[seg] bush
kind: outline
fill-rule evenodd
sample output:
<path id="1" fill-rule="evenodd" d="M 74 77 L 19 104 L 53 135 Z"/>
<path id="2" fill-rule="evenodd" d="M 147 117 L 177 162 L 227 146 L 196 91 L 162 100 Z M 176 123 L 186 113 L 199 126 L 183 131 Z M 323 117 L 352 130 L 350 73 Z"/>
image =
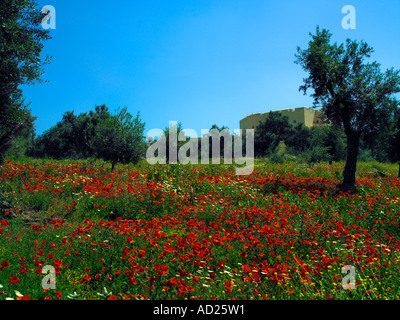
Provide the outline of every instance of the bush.
<path id="1" fill-rule="evenodd" d="M 371 150 L 367 149 L 363 149 L 365 150 L 360 150 L 358 157 L 358 161 L 365 162 L 367 162 L 376 161 L 372 155 L 372 154 Z"/>
<path id="2" fill-rule="evenodd" d="M 280 141 L 272 154 L 271 153 L 270 161 L 276 163 L 282 163 L 285 161 L 286 147 L 286 146 L 283 140 L 281 141 Z"/>
<path id="3" fill-rule="evenodd" d="M 344 160 L 346 156 L 345 147 L 345 137 L 343 132 L 340 128 L 333 126 L 326 126 L 322 127 L 315 127 L 311 129 L 312 137 L 310 141 L 312 146 L 311 151 L 314 147 L 319 146 L 314 152 L 317 160 L 319 158 L 318 153 L 323 151 L 324 149 L 320 147 L 325 147 L 326 151 L 330 157 L 328 160 L 339 161 Z"/>
<path id="4" fill-rule="evenodd" d="M 318 163 L 324 161 L 331 161 L 332 157 L 329 152 L 329 147 L 321 146 L 322 145 L 317 145 L 312 148 L 306 150 L 298 157 L 301 162 L 305 162 L 312 166 L 316 163 Z"/>

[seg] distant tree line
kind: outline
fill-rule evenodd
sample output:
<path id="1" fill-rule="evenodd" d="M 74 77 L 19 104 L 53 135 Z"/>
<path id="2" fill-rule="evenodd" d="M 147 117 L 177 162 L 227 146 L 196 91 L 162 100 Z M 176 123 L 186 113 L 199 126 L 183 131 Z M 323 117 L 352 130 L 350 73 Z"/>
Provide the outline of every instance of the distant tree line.
<path id="1" fill-rule="evenodd" d="M 112 115 L 104 104 L 100 106 L 96 106 L 94 111 L 77 115 L 72 111 L 65 112 L 61 121 L 31 141 L 30 145 L 26 148 L 25 153 L 28 156 L 39 158 L 49 157 L 55 159 L 77 159 L 98 158 L 111 162 L 113 171 L 118 162 L 122 163 L 137 162 L 145 153 L 146 145 L 144 137 L 144 133 L 145 123 L 141 120 L 139 112 L 135 118 L 128 112 L 126 107 L 118 110 Z"/>
<path id="2" fill-rule="evenodd" d="M 269 157 L 274 160 L 279 161 L 283 161 L 282 142 L 286 148 L 284 154 L 295 156 L 308 162 L 313 163 L 324 161 L 342 161 L 346 160 L 347 148 L 347 139 L 344 130 L 339 126 L 332 124 L 328 124 L 324 126 L 308 128 L 301 123 L 292 126 L 287 117 L 277 112 L 270 112 L 267 118 L 259 124 L 255 131 L 255 155 L 258 157 Z M 363 136 L 360 142 L 360 150 L 358 154 L 359 160 L 375 160 L 381 162 L 388 162 L 395 163 L 400 161 L 400 109 L 393 109 L 392 113 L 386 116 L 386 125 L 377 127 L 375 133 Z"/>
<path id="3" fill-rule="evenodd" d="M 137 162 L 141 158 L 145 156 L 147 146 L 144 135 L 144 124 L 140 118 L 140 113 L 135 117 L 128 113 L 126 108 L 118 110 L 115 114 L 111 114 L 104 104 L 88 112 L 77 115 L 71 110 L 64 113 L 62 120 L 39 136 L 35 137 L 35 130 L 33 125 L 26 128 L 16 138 L 13 145 L 8 151 L 6 156 L 20 157 L 24 155 L 39 158 L 68 159 L 77 159 L 98 158 L 111 162 L 113 170 L 117 163 Z M 267 118 L 259 124 L 255 131 L 254 144 L 255 156 L 261 158 L 267 157 L 274 161 L 281 162 L 292 158 L 296 158 L 312 164 L 322 161 L 342 161 L 346 160 L 347 140 L 343 129 L 335 125 L 308 128 L 301 123 L 294 125 L 289 122 L 288 118 L 277 112 L 270 112 Z M 381 162 L 399 162 L 400 144 L 400 109 L 396 109 L 388 119 L 387 126 L 381 126 L 379 131 L 373 135 L 367 136 L 360 142 L 359 160 L 375 160 Z M 165 128 L 167 161 L 169 161 L 169 127 Z M 220 141 L 219 156 L 224 157 L 224 142 L 225 136 L 221 135 Z M 225 126 L 220 127 L 215 124 L 209 129 L 218 132 L 230 129 Z M 242 155 L 245 156 L 245 133 L 241 133 Z M 209 159 L 212 159 L 212 136 L 208 138 Z M 182 123 L 177 123 L 177 134 L 183 131 Z M 178 149 L 189 141 L 189 136 L 186 141 L 178 141 Z M 232 159 L 234 156 L 234 135 L 231 135 L 232 143 Z M 201 141 L 198 145 L 198 157 L 201 158 Z"/>
<path id="4" fill-rule="evenodd" d="M 278 154 L 281 153 L 282 141 L 286 149 L 286 153 L 294 156 L 298 156 L 302 157 L 310 162 L 329 161 L 339 161 L 344 159 L 345 155 L 345 139 L 344 134 L 339 128 L 329 125 L 321 127 L 317 127 L 309 128 L 300 123 L 296 125 L 289 123 L 288 117 L 284 116 L 278 112 L 270 112 L 267 118 L 259 124 L 255 131 L 255 155 L 259 157 L 271 157 L 279 161 Z"/>
<path id="5" fill-rule="evenodd" d="M 227 126 L 220 127 L 215 124 L 213 124 L 206 135 L 201 137 L 193 137 L 187 136 L 181 122 L 171 125 L 162 130 L 163 140 L 159 136 L 155 140 L 151 140 L 150 145 L 157 143 L 160 145 L 165 145 L 165 162 L 170 163 L 179 162 L 179 158 L 176 153 L 173 157 L 170 153 L 170 148 L 178 150 L 180 153 L 184 148 L 184 153 L 188 159 L 189 162 L 194 162 L 196 158 L 198 163 L 200 163 L 202 158 L 206 158 L 209 160 L 213 158 L 222 159 L 223 163 L 227 157 L 234 159 L 235 141 L 234 136 Z M 240 144 L 239 150 L 242 152 L 239 156 L 245 156 L 246 152 L 245 148 L 244 137 L 238 139 Z M 228 138 L 230 141 L 230 147 L 231 151 L 228 155 L 227 153 L 229 149 L 225 143 Z M 193 142 L 197 143 L 197 147 L 192 145 L 188 142 Z M 175 141 L 171 139 L 172 135 L 175 139 Z M 161 150 L 160 146 L 156 153 Z M 183 139 L 177 137 L 182 136 L 183 134 Z"/>

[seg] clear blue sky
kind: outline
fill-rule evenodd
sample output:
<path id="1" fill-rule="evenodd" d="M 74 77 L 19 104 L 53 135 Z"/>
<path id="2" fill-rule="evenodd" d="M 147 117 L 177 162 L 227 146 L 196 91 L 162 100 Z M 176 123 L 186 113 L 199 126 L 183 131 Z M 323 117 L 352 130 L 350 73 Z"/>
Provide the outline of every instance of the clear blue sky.
<path id="1" fill-rule="evenodd" d="M 40 6 L 53 5 L 56 9 L 56 30 L 51 30 L 52 40 L 46 42 L 44 53 L 53 56 L 52 64 L 46 67 L 44 78 L 50 82 L 23 88 L 33 114 L 39 118 L 36 122 L 38 135 L 60 121 L 65 111 L 74 110 L 76 114 L 94 109 L 95 105 L 106 104 L 111 111 L 126 106 L 134 116 L 139 110 L 147 130 L 158 128 L 163 129 L 172 121 L 181 122 L 184 128 L 194 129 L 200 135 L 200 129 L 209 129 L 213 124 L 228 126 L 231 130 L 239 128 L 239 120 L 252 113 L 312 105 L 312 99 L 297 90 L 306 74 L 294 63 L 296 47 L 306 48 L 309 40 L 309 32 L 314 33 L 317 25 L 332 32 L 334 41 L 343 42 L 348 38 L 365 41 L 376 50 L 371 58 L 382 64 L 382 69 L 391 68 L 400 69 L 400 0 L 317 0 L 148 0 L 144 1 L 130 0 L 107 1 L 101 0 L 68 1 L 64 0 L 39 1 Z M 342 7 L 346 5 L 353 5 L 356 10 L 356 30 L 342 29 Z"/>

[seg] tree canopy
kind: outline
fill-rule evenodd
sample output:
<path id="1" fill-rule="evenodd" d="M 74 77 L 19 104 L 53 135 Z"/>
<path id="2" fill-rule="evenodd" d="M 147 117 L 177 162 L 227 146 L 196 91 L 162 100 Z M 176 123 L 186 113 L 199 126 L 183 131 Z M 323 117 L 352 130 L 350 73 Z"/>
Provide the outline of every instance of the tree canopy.
<path id="1" fill-rule="evenodd" d="M 50 61 L 49 57 L 42 59 L 41 54 L 44 47 L 44 42 L 50 38 L 49 31 L 42 28 L 41 23 L 44 15 L 37 7 L 37 2 L 34 0 L 2 0 L 0 7 L 0 125 L 0 163 L 2 162 L 6 151 L 11 147 L 15 137 L 32 124 L 35 118 L 32 116 L 23 96 L 21 85 L 30 84 L 43 81 L 41 78 L 44 72 L 44 66 Z"/>
<path id="2" fill-rule="evenodd" d="M 95 128 L 93 137 L 90 144 L 95 153 L 96 156 L 106 161 L 111 161 L 112 166 L 111 170 L 113 171 L 115 166 L 118 162 L 125 163 L 134 162 L 134 163 L 138 162 L 141 157 L 144 156 L 146 144 L 145 145 L 144 129 L 146 124 L 142 122 L 139 111 L 135 118 L 128 112 L 126 107 L 117 111 L 116 114 L 112 115 L 101 120 Z"/>

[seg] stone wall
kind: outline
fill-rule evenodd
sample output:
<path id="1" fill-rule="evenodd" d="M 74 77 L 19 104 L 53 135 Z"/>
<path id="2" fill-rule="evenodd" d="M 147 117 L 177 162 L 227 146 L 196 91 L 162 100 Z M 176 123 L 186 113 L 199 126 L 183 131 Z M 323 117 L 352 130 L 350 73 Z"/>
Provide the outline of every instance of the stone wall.
<path id="1" fill-rule="evenodd" d="M 280 112 L 283 116 L 287 116 L 291 124 L 295 125 L 299 123 L 303 123 L 306 127 L 323 126 L 324 124 L 323 115 L 321 111 L 309 108 L 303 107 L 293 109 L 287 109 L 283 110 L 273 111 L 271 112 Z M 268 117 L 269 112 L 262 113 L 252 114 L 246 117 L 240 121 L 240 129 L 244 130 L 247 129 L 254 129 L 263 121 Z"/>

